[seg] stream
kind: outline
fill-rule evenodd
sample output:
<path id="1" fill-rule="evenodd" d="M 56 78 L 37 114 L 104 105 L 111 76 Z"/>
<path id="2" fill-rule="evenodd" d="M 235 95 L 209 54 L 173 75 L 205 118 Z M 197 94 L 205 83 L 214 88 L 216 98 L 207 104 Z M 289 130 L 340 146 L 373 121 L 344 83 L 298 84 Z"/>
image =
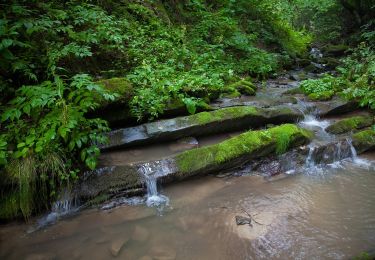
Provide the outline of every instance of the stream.
<path id="1" fill-rule="evenodd" d="M 251 172 L 251 167 L 235 170 L 221 177 L 211 175 L 168 185 L 158 185 L 155 178 L 165 174 L 165 168 L 156 161 L 144 164 L 139 171 L 144 176 L 148 193 L 144 198 L 138 197 L 129 200 L 121 206 L 104 209 L 87 209 L 33 232 L 27 232 L 33 224 L 12 223 L 0 227 L 0 259 L 107 259 L 116 257 L 120 259 L 322 259 L 347 259 L 375 249 L 375 155 L 370 153 L 358 156 L 349 138 L 335 147 L 334 161 L 324 164 L 317 164 L 313 154 L 317 146 L 334 141 L 335 137 L 328 134 L 324 129 L 332 123 L 332 118 L 319 119 L 309 103 L 299 101 L 296 105 L 305 113 L 305 119 L 298 124 L 315 132 L 316 138 L 306 147 L 308 151 L 303 164 L 294 164 L 288 155 L 279 157 L 280 164 L 285 165 L 284 174 L 268 177 Z M 185 139 L 181 141 L 107 153 L 101 157 L 101 165 L 106 166 L 161 159 L 172 154 L 197 147 L 217 143 L 239 134 L 235 132 L 207 137 Z M 280 94 L 280 87 L 271 85 L 268 89 L 258 91 L 257 100 L 263 100 Z M 236 225 L 237 216 L 250 219 L 250 224 Z M 255 101 L 252 96 L 246 102 Z"/>

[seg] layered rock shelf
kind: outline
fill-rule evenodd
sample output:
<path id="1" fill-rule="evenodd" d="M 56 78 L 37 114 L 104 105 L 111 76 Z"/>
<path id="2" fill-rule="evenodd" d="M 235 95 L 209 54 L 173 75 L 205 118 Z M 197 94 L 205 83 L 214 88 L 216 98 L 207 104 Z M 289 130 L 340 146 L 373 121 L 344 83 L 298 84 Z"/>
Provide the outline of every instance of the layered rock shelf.
<path id="1" fill-rule="evenodd" d="M 85 199 L 93 198 L 105 194 L 128 194 L 132 192 L 142 192 L 144 185 L 144 178 L 141 169 L 145 167 L 152 170 L 149 172 L 157 178 L 167 182 L 184 179 L 192 176 L 205 174 L 238 167 L 254 159 L 260 158 L 267 155 L 283 153 L 292 148 L 308 143 L 312 137 L 312 133 L 297 126 L 292 124 L 286 124 L 265 130 L 249 131 L 215 145 L 208 146 L 187 151 L 171 157 L 157 161 L 143 163 L 131 164 L 127 166 L 117 166 L 101 168 L 87 173 L 77 190 L 78 197 Z"/>
<path id="2" fill-rule="evenodd" d="M 252 128 L 256 128 L 270 124 L 293 123 L 303 118 L 303 114 L 299 110 L 285 106 L 281 106 L 268 109 L 248 106 L 239 106 L 220 109 L 209 112 L 203 112 L 188 116 L 169 119 L 152 122 L 133 127 L 120 129 L 113 131 L 108 134 L 109 139 L 109 143 L 101 147 L 102 150 L 114 149 L 138 145 L 143 145 L 158 142 L 175 140 L 183 137 L 194 136 L 200 136 L 240 130 L 247 130 Z"/>

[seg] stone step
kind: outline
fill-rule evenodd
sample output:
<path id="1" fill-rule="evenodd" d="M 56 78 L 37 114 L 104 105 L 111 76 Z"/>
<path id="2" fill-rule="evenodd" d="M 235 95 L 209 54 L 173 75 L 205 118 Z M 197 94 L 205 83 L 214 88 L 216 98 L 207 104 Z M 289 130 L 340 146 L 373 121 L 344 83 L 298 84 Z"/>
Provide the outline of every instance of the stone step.
<path id="1" fill-rule="evenodd" d="M 76 189 L 77 196 L 83 200 L 91 199 L 106 194 L 127 194 L 134 190 L 142 191 L 145 181 L 141 173 L 144 168 L 150 169 L 157 179 L 166 182 L 181 180 L 197 175 L 202 175 L 227 169 L 236 168 L 252 160 L 273 154 L 280 154 L 292 148 L 308 143 L 312 137 L 312 133 L 297 126 L 292 124 L 286 124 L 269 129 L 246 132 L 238 136 L 229 139 L 217 144 L 187 151 L 165 159 L 151 162 L 139 163 L 122 166 L 107 167 L 87 172 Z"/>
<path id="2" fill-rule="evenodd" d="M 241 130 L 247 130 L 252 128 L 256 128 L 270 124 L 292 123 L 302 119 L 304 115 L 297 109 L 285 106 L 279 106 L 271 108 L 261 108 L 249 106 L 235 106 L 216 110 L 209 112 L 203 112 L 188 116 L 174 118 L 147 123 L 137 126 L 115 130 L 108 133 L 109 143 L 100 147 L 103 150 L 115 149 L 139 145 L 144 145 L 159 142 L 170 141 L 189 136 L 201 136 Z"/>

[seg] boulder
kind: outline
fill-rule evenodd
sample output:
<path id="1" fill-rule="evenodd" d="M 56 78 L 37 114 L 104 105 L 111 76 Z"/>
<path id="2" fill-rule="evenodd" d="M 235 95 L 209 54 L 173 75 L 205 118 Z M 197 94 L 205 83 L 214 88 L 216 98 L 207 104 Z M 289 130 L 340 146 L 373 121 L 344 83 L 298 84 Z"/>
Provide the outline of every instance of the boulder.
<path id="1" fill-rule="evenodd" d="M 374 150 L 375 148 L 375 131 L 373 130 L 365 130 L 354 134 L 352 137 L 352 143 L 358 153 L 362 153 L 368 151 Z"/>
<path id="2" fill-rule="evenodd" d="M 239 92 L 240 94 L 252 96 L 255 95 L 257 87 L 256 86 L 256 85 L 249 81 L 245 80 L 241 80 L 237 82 L 231 84 L 226 87 L 228 89 L 233 89 Z"/>
<path id="3" fill-rule="evenodd" d="M 372 126 L 374 123 L 374 117 L 372 116 L 354 116 L 356 117 L 352 117 L 340 120 L 334 123 L 328 127 L 326 129 L 327 132 L 333 134 L 341 134 L 346 133 L 351 131 L 355 131 L 361 129 Z"/>
<path id="4" fill-rule="evenodd" d="M 112 78 L 108 79 L 105 79 L 97 81 L 96 83 L 102 86 L 106 89 L 112 93 L 116 93 L 117 95 L 116 100 L 111 102 L 103 100 L 100 102 L 102 107 L 106 106 L 110 103 L 117 102 L 128 103 L 130 100 L 134 95 L 134 91 L 131 83 L 125 78 Z"/>
<path id="5" fill-rule="evenodd" d="M 322 50 L 325 56 L 336 57 L 343 56 L 349 48 L 347 45 L 341 44 L 336 45 L 330 44 L 329 44 L 322 49 Z"/>
<path id="6" fill-rule="evenodd" d="M 318 111 L 318 115 L 322 117 L 327 116 L 337 115 L 341 115 L 345 113 L 352 112 L 358 109 L 359 107 L 357 102 L 353 101 L 349 101 L 339 96 L 335 96 L 329 101 L 318 101 L 314 103 Z"/>
<path id="7" fill-rule="evenodd" d="M 245 106 L 223 108 L 209 112 L 202 112 L 194 115 L 163 120 L 143 124 L 138 126 L 116 130 L 108 133 L 109 143 L 100 147 L 102 150 L 113 149 L 138 145 L 148 144 L 163 141 L 169 141 L 190 136 L 199 136 L 226 132 L 235 131 L 263 126 L 269 123 L 275 124 L 295 122 L 303 118 L 303 114 L 299 110 L 284 106 L 269 109 Z"/>
<path id="8" fill-rule="evenodd" d="M 87 172 L 84 175 L 84 176 L 76 187 L 75 194 L 80 198 L 84 200 L 96 197 L 100 195 L 103 196 L 103 194 L 116 194 L 120 193 L 124 190 L 128 191 L 134 189 L 136 190 L 144 186 L 143 181 L 136 167 L 130 165 L 126 166 L 117 166 L 100 168 L 93 171 Z M 142 192 L 142 188 L 138 191 Z"/>

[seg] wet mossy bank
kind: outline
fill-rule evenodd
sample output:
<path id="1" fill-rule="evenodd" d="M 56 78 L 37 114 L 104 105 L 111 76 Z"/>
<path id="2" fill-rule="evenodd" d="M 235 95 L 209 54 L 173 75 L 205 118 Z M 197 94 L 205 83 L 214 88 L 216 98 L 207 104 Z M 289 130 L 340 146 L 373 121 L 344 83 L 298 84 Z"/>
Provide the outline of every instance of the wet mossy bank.
<path id="1" fill-rule="evenodd" d="M 303 118 L 303 114 L 298 110 L 284 106 L 266 109 L 266 108 L 249 107 L 244 106 L 219 109 L 214 111 L 198 113 L 194 115 L 163 120 L 143 124 L 138 126 L 116 130 L 108 133 L 109 143 L 101 147 L 102 150 L 122 148 L 131 146 L 148 144 L 163 141 L 169 141 L 188 136 L 200 136 L 240 130 L 244 130 L 264 126 L 267 124 L 293 123 Z"/>
<path id="2" fill-rule="evenodd" d="M 250 131 L 215 145 L 199 148 L 184 152 L 172 157 L 158 161 L 146 163 L 149 165 L 154 164 L 163 169 L 162 173 L 155 176 L 165 182 L 171 182 L 181 180 L 198 175 L 204 175 L 210 173 L 238 167 L 254 159 L 257 159 L 267 155 L 283 153 L 292 148 L 308 143 L 312 137 L 312 133 L 297 126 L 292 124 L 286 124 L 266 130 Z M 113 196 L 119 194 L 126 194 L 144 191 L 145 186 L 144 179 L 140 170 L 145 163 L 127 165 L 102 168 L 87 174 L 76 189 L 78 197 L 86 200 L 105 195 Z"/>
<path id="3" fill-rule="evenodd" d="M 327 132 L 333 134 L 341 134 L 353 131 L 357 131 L 364 128 L 372 126 L 374 123 L 374 117 L 372 116 L 354 116 L 356 117 L 352 117 L 340 120 L 334 123 L 328 127 L 326 129 Z"/>

